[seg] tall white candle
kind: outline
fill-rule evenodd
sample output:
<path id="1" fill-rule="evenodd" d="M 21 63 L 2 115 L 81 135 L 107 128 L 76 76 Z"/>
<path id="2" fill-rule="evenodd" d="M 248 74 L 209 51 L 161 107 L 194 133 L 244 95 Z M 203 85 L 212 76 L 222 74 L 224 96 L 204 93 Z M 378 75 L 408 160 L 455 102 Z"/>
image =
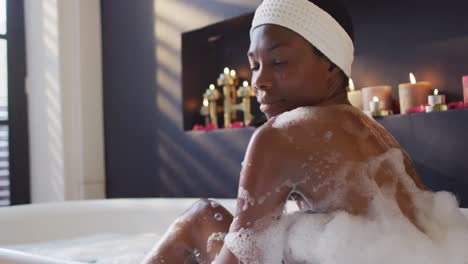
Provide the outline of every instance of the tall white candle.
<path id="1" fill-rule="evenodd" d="M 363 110 L 363 99 L 362 92 L 359 90 L 355 90 L 355 87 L 352 79 L 350 77 L 349 82 L 349 91 L 347 94 L 348 99 L 351 104 L 352 105 L 357 108 L 361 110 Z"/>

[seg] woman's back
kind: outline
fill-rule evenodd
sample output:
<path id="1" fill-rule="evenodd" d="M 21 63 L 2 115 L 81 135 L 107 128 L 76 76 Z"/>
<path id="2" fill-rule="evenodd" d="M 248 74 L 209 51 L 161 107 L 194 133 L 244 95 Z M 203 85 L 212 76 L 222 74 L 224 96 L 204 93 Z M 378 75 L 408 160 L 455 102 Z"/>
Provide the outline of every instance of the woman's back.
<path id="1" fill-rule="evenodd" d="M 281 115 L 264 125 L 279 131 L 277 140 L 273 140 L 279 145 L 290 145 L 286 146 L 271 145 L 271 151 L 282 151 L 284 159 L 291 163 L 288 174 L 284 174 L 282 182 L 286 185 L 294 185 L 291 196 L 297 201 L 300 208 L 321 212 L 328 212 L 340 209 L 353 214 L 365 214 L 375 192 L 374 188 L 385 189 L 386 193 L 391 192 L 403 213 L 414 223 L 415 219 L 411 197 L 411 192 L 424 188 L 414 169 L 412 162 L 396 141 L 384 128 L 361 112 L 348 105 L 339 105 L 335 106 L 299 108 Z"/>

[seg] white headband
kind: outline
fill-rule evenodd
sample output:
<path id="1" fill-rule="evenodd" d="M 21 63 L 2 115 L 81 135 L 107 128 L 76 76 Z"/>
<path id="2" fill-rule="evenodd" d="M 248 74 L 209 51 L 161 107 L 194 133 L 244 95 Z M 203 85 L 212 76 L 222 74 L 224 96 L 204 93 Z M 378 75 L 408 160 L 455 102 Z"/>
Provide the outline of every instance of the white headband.
<path id="1" fill-rule="evenodd" d="M 266 24 L 273 24 L 285 27 L 299 34 L 319 50 L 329 59 L 341 69 L 349 78 L 351 75 L 351 68 L 354 58 L 354 46 L 351 38 L 335 19 L 326 12 L 308 0 L 264 0 L 261 5 L 257 8 L 252 24 L 250 36 L 256 27 Z"/>

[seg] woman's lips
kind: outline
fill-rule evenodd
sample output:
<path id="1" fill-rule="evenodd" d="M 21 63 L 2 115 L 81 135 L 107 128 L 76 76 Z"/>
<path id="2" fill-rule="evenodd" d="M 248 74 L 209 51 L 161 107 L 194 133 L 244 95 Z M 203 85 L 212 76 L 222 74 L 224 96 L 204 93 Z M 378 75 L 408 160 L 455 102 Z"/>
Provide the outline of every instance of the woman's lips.
<path id="1" fill-rule="evenodd" d="M 281 103 L 285 101 L 284 99 L 279 99 L 277 100 L 259 100 L 260 106 L 260 110 L 265 113 L 276 112 L 275 110 L 279 110 L 277 109 L 280 108 Z"/>

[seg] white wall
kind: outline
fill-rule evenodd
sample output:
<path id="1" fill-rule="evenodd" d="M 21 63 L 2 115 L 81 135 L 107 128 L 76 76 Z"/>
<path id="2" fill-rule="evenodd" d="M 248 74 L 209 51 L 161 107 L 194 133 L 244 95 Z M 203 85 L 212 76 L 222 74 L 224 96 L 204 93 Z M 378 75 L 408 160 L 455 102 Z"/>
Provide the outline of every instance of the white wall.
<path id="1" fill-rule="evenodd" d="M 102 86 L 101 25 L 99 0 L 69 0 L 65 1 L 55 0 L 25 0 L 25 14 L 27 65 L 27 78 L 26 82 L 28 98 L 29 116 L 31 187 L 32 202 L 43 202 L 97 198 L 104 198 L 105 192 Z"/>

